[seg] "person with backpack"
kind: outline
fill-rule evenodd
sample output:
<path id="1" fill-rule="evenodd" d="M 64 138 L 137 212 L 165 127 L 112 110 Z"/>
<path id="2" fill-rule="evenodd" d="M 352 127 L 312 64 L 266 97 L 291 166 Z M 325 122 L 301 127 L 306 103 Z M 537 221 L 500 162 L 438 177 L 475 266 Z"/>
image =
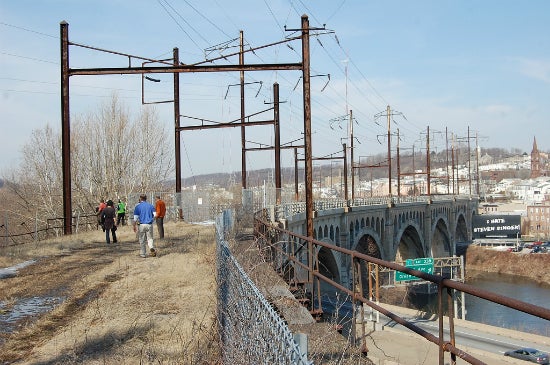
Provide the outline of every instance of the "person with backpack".
<path id="1" fill-rule="evenodd" d="M 103 211 L 106 206 L 105 200 L 103 199 L 101 199 L 99 204 L 96 208 L 96 213 L 98 226 L 101 226 L 102 230 L 105 231 L 103 217 Z"/>

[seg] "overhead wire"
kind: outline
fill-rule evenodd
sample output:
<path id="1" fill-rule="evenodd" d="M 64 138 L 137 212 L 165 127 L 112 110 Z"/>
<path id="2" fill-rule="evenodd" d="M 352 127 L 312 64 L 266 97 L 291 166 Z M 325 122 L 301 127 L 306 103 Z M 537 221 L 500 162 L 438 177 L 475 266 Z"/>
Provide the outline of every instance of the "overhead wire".
<path id="1" fill-rule="evenodd" d="M 183 27 L 178 21 L 170 12 L 162 2 L 163 1 L 173 10 L 175 9 L 169 4 L 167 0 L 157 0 L 158 2 L 161 6 L 166 12 L 174 21 L 182 31 L 197 48 L 202 49 L 201 47 L 191 36 Z M 190 28 L 194 30 L 186 20 L 176 11 L 174 11 L 175 13 L 179 15 L 182 19 Z M 199 32 L 198 34 L 202 39 L 202 34 L 201 36 Z"/>

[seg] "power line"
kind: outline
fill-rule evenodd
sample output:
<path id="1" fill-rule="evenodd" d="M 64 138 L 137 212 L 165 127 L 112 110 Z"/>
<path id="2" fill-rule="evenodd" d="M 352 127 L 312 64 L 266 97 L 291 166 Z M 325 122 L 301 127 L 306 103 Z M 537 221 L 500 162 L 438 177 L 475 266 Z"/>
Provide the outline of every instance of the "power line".
<path id="1" fill-rule="evenodd" d="M 57 34 L 56 36 L 40 32 L 36 31 L 26 28 L 23 27 L 10 24 L 4 22 L 0 22 L 0 24 L 6 26 L 18 29 L 25 31 L 52 38 L 59 39 L 59 37 Z"/>
<path id="2" fill-rule="evenodd" d="M 209 23 L 223 34 L 228 38 L 231 38 L 224 30 L 219 27 L 212 21 L 202 13 L 198 10 L 186 0 L 184 0 L 186 4 L 190 7 L 198 14 Z"/>
<path id="3" fill-rule="evenodd" d="M 202 50 L 202 47 L 195 42 L 194 40 L 178 21 L 170 12 L 162 2 L 162 0 L 157 0 L 158 2 L 163 8 L 166 12 L 174 21 L 186 36 L 194 43 L 196 47 Z M 194 30 L 185 19 L 182 18 L 182 19 L 185 23 L 189 25 L 190 28 Z M 166 1 L 168 0 L 164 0 L 167 4 L 169 6 L 173 9 L 173 7 Z M 175 11 L 180 17 L 181 18 L 181 15 Z"/>
<path id="4" fill-rule="evenodd" d="M 59 62 L 50 61 L 41 59 L 24 56 L 19 55 L 5 52 L 0 52 L 0 54 L 1 54 L 18 58 L 26 59 L 40 62 L 49 63 L 57 65 L 59 65 Z"/>

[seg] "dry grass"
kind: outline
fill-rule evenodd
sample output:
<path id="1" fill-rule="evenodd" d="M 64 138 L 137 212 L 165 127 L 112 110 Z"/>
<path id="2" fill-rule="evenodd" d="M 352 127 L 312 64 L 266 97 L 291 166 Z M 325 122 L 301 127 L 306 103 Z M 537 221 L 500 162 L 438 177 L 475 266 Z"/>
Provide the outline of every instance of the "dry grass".
<path id="1" fill-rule="evenodd" d="M 215 288 L 215 246 L 214 229 L 210 226 L 198 226 L 182 223 L 167 223 L 166 228 L 166 240 L 156 242 L 159 252 L 159 257 L 143 259 L 138 256 L 139 246 L 130 227 L 119 228 L 119 244 L 108 246 L 104 243 L 104 235 L 101 231 L 61 238 L 56 240 L 0 249 L 0 266 L 4 267 L 30 259 L 38 259 L 37 263 L 21 270 L 18 276 L 0 281 L 0 302 L 6 303 L 3 312 L 10 312 L 19 298 L 54 296 L 64 297 L 63 303 L 51 311 L 31 320 L 20 321 L 18 328 L 11 334 L 0 333 L 0 363 L 9 363 L 19 360 L 23 364 L 138 364 L 206 364 L 217 363 L 218 351 L 215 313 L 216 309 Z"/>
<path id="2" fill-rule="evenodd" d="M 505 252 L 488 249 L 476 246 L 469 246 L 466 255 L 466 272 L 469 278 L 473 278 L 477 275 L 481 275 L 485 272 L 490 272 L 514 275 L 525 277 L 533 280 L 541 284 L 546 284 L 550 283 L 550 271 L 547 270 L 550 263 L 550 254 L 538 254 Z"/>

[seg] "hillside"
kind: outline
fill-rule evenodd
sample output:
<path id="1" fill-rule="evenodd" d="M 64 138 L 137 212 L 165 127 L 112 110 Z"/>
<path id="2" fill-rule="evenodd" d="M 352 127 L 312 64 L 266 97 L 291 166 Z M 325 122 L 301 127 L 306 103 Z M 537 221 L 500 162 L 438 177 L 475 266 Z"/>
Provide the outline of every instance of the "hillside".
<path id="1" fill-rule="evenodd" d="M 196 175 L 182 178 L 182 186 L 206 186 L 213 185 L 228 189 L 236 185 L 241 186 L 241 171 L 235 171 L 231 173 L 216 173 Z M 383 178 L 387 176 L 387 154 L 381 153 L 356 162 L 357 165 L 370 166 L 358 170 L 357 175 L 366 178 L 372 179 Z M 426 158 L 425 152 L 417 151 L 413 157 L 410 150 L 400 153 L 400 163 L 401 173 L 411 172 L 416 169 L 425 170 Z M 335 177 L 343 174 L 342 162 L 332 164 L 328 163 L 314 164 L 314 181 L 322 180 L 331 176 Z M 260 186 L 265 182 L 274 181 L 273 168 L 266 168 L 247 171 L 247 181 L 254 186 Z M 489 155 L 493 157 L 495 162 L 504 160 L 511 157 L 521 155 L 523 151 L 513 148 L 509 150 L 502 148 L 482 148 L 480 151 L 481 155 Z M 430 155 L 430 166 L 432 170 L 445 167 L 447 163 L 451 164 L 451 158 L 443 150 L 438 152 L 432 151 Z M 281 173 L 282 185 L 294 184 L 294 167 L 281 167 Z M 525 171 L 506 170 L 497 172 L 498 179 L 516 177 L 525 178 Z M 457 164 L 464 164 L 467 160 L 467 149 L 454 151 Z M 303 162 L 299 162 L 298 179 L 301 184 L 304 180 L 304 173 Z M 393 173 L 397 174 L 396 156 L 393 156 Z M 492 178 L 491 174 L 482 171 L 483 178 Z M 173 186 L 174 180 L 164 182 L 169 186 Z"/>
<path id="2" fill-rule="evenodd" d="M 550 272 L 547 267 L 550 267 L 550 254 L 537 254 L 505 252 L 487 249 L 477 246 L 470 246 L 467 250 L 465 259 L 467 276 L 471 278 L 481 275 L 486 272 L 521 276 L 535 281 L 540 284 L 544 284 L 548 285 L 550 282 Z"/>

